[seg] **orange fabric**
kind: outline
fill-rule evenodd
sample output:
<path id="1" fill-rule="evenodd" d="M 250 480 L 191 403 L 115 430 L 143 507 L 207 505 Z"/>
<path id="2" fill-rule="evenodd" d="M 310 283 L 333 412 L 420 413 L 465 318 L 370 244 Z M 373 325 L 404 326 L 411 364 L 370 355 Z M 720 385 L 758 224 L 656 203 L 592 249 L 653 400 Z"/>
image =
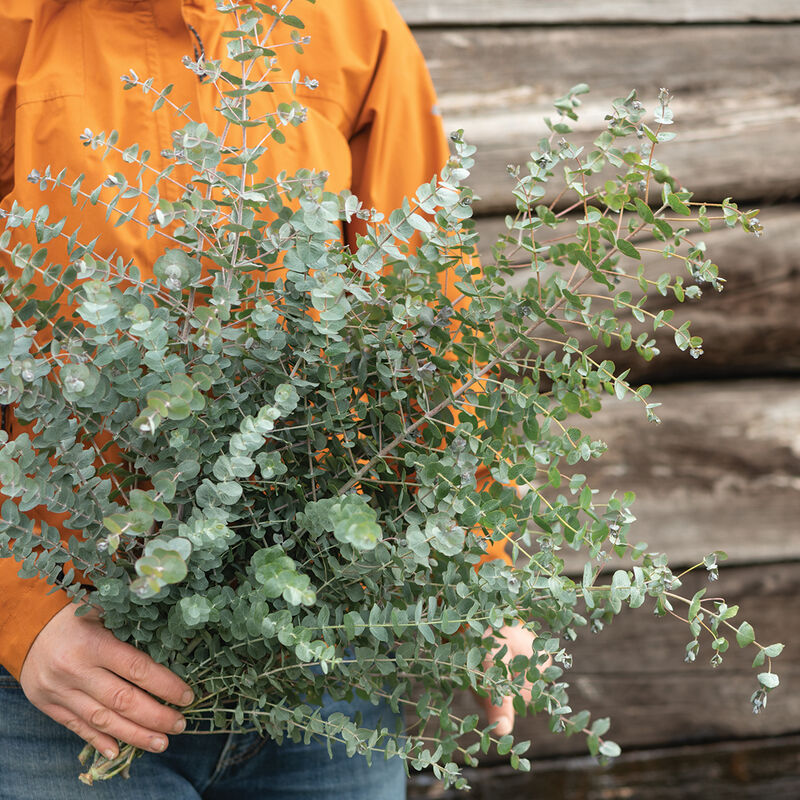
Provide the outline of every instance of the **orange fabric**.
<path id="1" fill-rule="evenodd" d="M 133 258 L 145 276 L 165 245 L 158 235 L 147 240 L 143 227 L 133 222 L 114 228 L 101 205 L 73 209 L 66 189 L 43 193 L 26 179 L 32 169 L 67 169 L 67 184 L 84 172 L 83 190 L 90 192 L 111 173 L 121 172 L 132 180 L 139 168 L 112 152 L 105 159 L 79 142 L 80 132 L 120 130 L 119 147 L 135 144 L 152 152 L 149 164 L 159 170 L 167 166 L 159 151 L 171 146 L 170 131 L 185 124 L 167 104 L 153 115 L 154 92 L 145 96 L 138 87 L 124 93 L 119 77 L 133 69 L 141 79 L 153 77 L 155 90 L 174 83 L 169 99 L 220 134 L 220 119 L 213 110 L 219 96 L 179 63 L 197 44 L 189 25 L 197 32 L 209 59 L 225 55 L 221 31 L 231 26 L 231 18 L 216 13 L 214 0 L 1 0 L 0 17 L 0 206 L 7 211 L 14 199 L 27 209 L 49 204 L 51 221 L 67 216 L 66 232 L 80 225 L 82 244 L 99 236 L 98 252 Z M 287 143 L 272 146 L 261 160 L 262 177 L 309 167 L 330 172 L 328 187 L 336 192 L 349 187 L 367 206 L 390 212 L 442 167 L 448 155 L 432 85 L 417 44 L 390 0 L 325 0 L 314 5 L 298 2 L 292 12 L 302 17 L 311 40 L 303 56 L 286 46 L 277 51 L 286 81 L 296 69 L 320 82 L 316 91 L 300 86 L 297 98 L 308 107 L 308 122 L 287 132 Z M 12 558 L 0 560 L 0 662 L 17 678 L 29 648 L 39 631 L 68 600 L 61 590 L 54 592 L 43 580 L 18 578 L 18 565 Z M 290 86 L 275 86 L 275 92 L 252 96 L 251 119 L 272 111 L 279 102 L 293 99 Z M 64 260 L 58 240 L 48 244 L 50 260 Z M 289 30 L 280 24 L 273 35 L 273 42 L 289 41 Z M 264 135 L 260 127 L 247 133 L 250 146 Z M 179 167 L 173 174 L 178 181 L 189 178 Z M 56 516 L 43 511 L 42 518 L 57 525 Z M 354 242 L 354 230 L 345 229 L 345 240 Z"/>

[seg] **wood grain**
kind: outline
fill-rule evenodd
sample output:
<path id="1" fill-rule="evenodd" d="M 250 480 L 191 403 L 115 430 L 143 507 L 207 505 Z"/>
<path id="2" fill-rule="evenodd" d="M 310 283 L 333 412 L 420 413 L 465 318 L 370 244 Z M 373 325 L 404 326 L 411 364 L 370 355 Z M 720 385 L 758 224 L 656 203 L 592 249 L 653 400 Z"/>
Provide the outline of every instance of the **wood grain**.
<path id="1" fill-rule="evenodd" d="M 800 736 L 787 736 L 681 747 L 626 752 L 609 767 L 600 767 L 589 757 L 535 759 L 532 774 L 523 774 L 504 766 L 465 771 L 472 787 L 469 797 L 473 800 L 518 800 L 522 798 L 547 798 L 555 800 L 717 800 L 795 800 L 800 794 Z M 409 786 L 409 800 L 463 800 L 463 793 L 445 790 L 429 774 L 412 775 Z"/>
<path id="2" fill-rule="evenodd" d="M 687 566 L 699 562 L 705 554 L 719 549 L 728 552 L 730 564 L 762 564 L 800 558 L 800 380 L 793 380 L 741 381 L 676 384 L 656 387 L 651 400 L 663 403 L 657 411 L 662 424 L 647 423 L 640 403 L 607 398 L 602 412 L 588 421 L 578 417 L 573 422 L 593 438 L 606 442 L 609 450 L 599 459 L 575 467 L 603 497 L 615 490 L 636 492 L 634 512 L 638 518 L 629 535 L 631 542 L 646 541 L 653 550 L 668 553 L 675 564 Z M 585 560 L 566 552 L 567 570 L 580 575 Z"/>
<path id="3" fill-rule="evenodd" d="M 741 608 L 741 617 L 752 623 L 762 644 L 784 641 L 788 647 L 775 665 L 782 682 L 763 715 L 752 715 L 748 699 L 754 687 L 751 656 L 733 645 L 720 668 L 709 667 L 707 642 L 697 664 L 683 664 L 684 645 L 690 638 L 686 625 L 670 618 L 654 618 L 647 608 L 625 612 L 598 635 L 585 632 L 569 647 L 575 662 L 564 678 L 570 682 L 572 709 L 589 708 L 595 716 L 613 718 L 611 737 L 627 748 L 673 746 L 737 738 L 800 733 L 800 644 L 793 633 L 800 628 L 800 437 L 800 381 L 749 382 L 688 384 L 659 388 L 655 399 L 663 402 L 661 425 L 647 424 L 634 404 L 614 402 L 595 420 L 580 423 L 588 433 L 609 443 L 609 451 L 601 460 L 579 466 L 602 497 L 613 490 L 633 489 L 638 494 L 634 510 L 639 519 L 628 536 L 632 542 L 647 541 L 653 551 L 669 553 L 676 572 L 717 548 L 726 550 L 732 558 L 722 564 L 719 581 L 710 585 L 703 569 L 686 575 L 679 593 L 690 598 L 702 586 Z M 549 734 L 544 718 L 520 719 L 517 729 L 521 737 L 533 739 L 537 757 L 583 753 L 584 741 L 578 737 L 567 739 Z M 579 577 L 585 560 L 563 550 L 567 572 Z M 474 712 L 475 702 L 467 694 L 459 698 L 460 715 Z"/>
<path id="4" fill-rule="evenodd" d="M 467 140 L 479 147 L 477 164 L 470 182 L 482 199 L 478 210 L 485 215 L 511 207 L 511 180 L 506 173 L 507 164 L 523 164 L 546 131 L 542 118 L 553 114 L 551 101 L 575 83 L 589 82 L 593 92 L 585 98 L 574 141 L 586 145 L 604 129 L 611 100 L 636 87 L 645 106 L 652 108 L 660 87 L 667 86 L 673 94 L 677 138 L 659 151 L 677 179 L 708 200 L 733 195 L 741 199 L 790 197 L 800 193 L 800 161 L 795 155 L 800 112 L 800 25 L 771 26 L 721 25 L 663 27 L 651 26 L 609 26 L 600 33 L 591 27 L 558 29 L 522 28 L 487 28 L 439 31 L 421 30 L 416 33 L 439 93 L 446 129 L 464 128 Z"/>
<path id="5" fill-rule="evenodd" d="M 800 17 L 796 3 L 789 0 L 769 0 L 757 4 L 744 0 L 716 0 L 700 3 L 689 0 L 666 0 L 659 2 L 652 0 L 563 0 L 559 2 L 532 2 L 528 0 L 502 0 L 490 4 L 483 0 L 395 0 L 397 6 L 409 24 L 417 26 L 435 25 L 460 26 L 489 25 L 548 25 L 607 24 L 613 22 L 631 22 L 665 24 L 707 22 L 794 21 Z"/>
<path id="6" fill-rule="evenodd" d="M 795 634 L 800 627 L 800 562 L 723 568 L 718 582 L 710 585 L 703 574 L 689 573 L 680 592 L 690 598 L 697 589 L 707 585 L 714 596 L 724 596 L 731 604 L 741 604 L 740 617 L 753 623 L 758 640 L 766 644 L 782 641 L 787 647 L 774 664 L 782 685 L 771 694 L 766 711 L 754 716 L 748 699 L 756 686 L 755 671 L 750 667 L 754 652 L 739 649 L 734 641 L 721 666 L 713 670 L 708 663 L 711 653 L 706 640 L 696 663 L 684 664 L 685 643 L 691 638 L 685 624 L 671 618 L 655 618 L 647 607 L 623 613 L 599 634 L 583 633 L 569 648 L 575 663 L 563 678 L 570 683 L 570 704 L 575 712 L 587 707 L 595 718 L 610 716 L 613 724 L 608 735 L 625 749 L 669 746 L 800 733 L 800 645 Z M 518 719 L 514 735 L 534 742 L 534 758 L 586 754 L 584 737 L 566 738 L 549 732 L 544 716 Z M 465 692 L 458 697 L 459 715 L 476 712 L 478 704 Z M 498 762 L 497 757 L 485 756 L 484 766 Z"/>
<path id="7" fill-rule="evenodd" d="M 704 338 L 704 355 L 697 360 L 675 346 L 672 331 L 664 328 L 654 334 L 650 322 L 639 323 L 624 314 L 637 332 L 647 330 L 655 339 L 662 354 L 647 363 L 632 349 L 628 351 L 601 347 L 595 357 L 612 359 L 620 369 L 630 369 L 633 382 L 652 382 L 739 378 L 759 376 L 800 375 L 800 327 L 797 310 L 800 306 L 800 253 L 797 246 L 800 223 L 800 205 L 789 204 L 763 210 L 759 217 L 766 228 L 760 239 L 741 230 L 720 229 L 692 236 L 693 240 L 706 242 L 708 257 L 719 266 L 721 275 L 727 280 L 721 294 L 706 286 L 701 300 L 678 303 L 671 292 L 666 298 L 654 293 L 645 307 L 652 314 L 669 307 L 675 310 L 674 326 L 692 320 L 692 332 Z M 654 241 L 641 241 L 636 244 L 643 248 L 642 257 L 647 278 L 654 280 L 667 271 L 689 277 L 678 260 L 665 261 L 661 255 L 645 252 L 647 248 L 660 250 L 664 246 Z M 505 227 L 500 218 L 479 219 L 479 230 L 487 247 Z M 510 281 L 511 285 L 524 286 L 530 274 L 529 267 L 519 267 Z M 571 330 L 584 347 L 593 342 L 584 329 Z M 641 295 L 635 281 L 629 287 L 637 300 Z M 602 287 L 595 285 L 588 292 L 606 294 Z M 627 268 L 634 274 L 638 265 L 630 261 Z M 484 249 L 484 263 L 490 263 L 490 254 Z M 602 309 L 602 300 L 594 303 Z"/>

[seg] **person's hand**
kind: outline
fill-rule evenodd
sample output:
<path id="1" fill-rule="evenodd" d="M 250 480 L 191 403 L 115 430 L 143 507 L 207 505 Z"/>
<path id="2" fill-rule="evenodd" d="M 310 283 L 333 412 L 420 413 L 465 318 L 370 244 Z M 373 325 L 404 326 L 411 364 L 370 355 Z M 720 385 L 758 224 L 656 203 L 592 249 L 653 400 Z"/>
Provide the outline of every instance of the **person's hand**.
<path id="1" fill-rule="evenodd" d="M 118 755 L 117 739 L 149 752 L 162 752 L 168 745 L 167 733 L 179 734 L 186 726 L 181 713 L 158 702 L 151 694 L 175 705 L 188 705 L 193 699 L 191 688 L 172 672 L 132 646 L 120 641 L 103 626 L 95 611 L 76 618 L 74 605 L 70 604 L 56 614 L 34 640 L 22 667 L 20 683 L 29 701 L 44 713 L 82 738 L 110 760 Z"/>
<path id="2" fill-rule="evenodd" d="M 534 642 L 536 637 L 534 633 L 519 626 L 505 626 L 498 631 L 498 642 L 483 665 L 485 669 L 493 664 L 495 655 L 505 644 L 508 650 L 503 657 L 503 662 L 508 666 L 515 656 L 522 655 L 529 657 L 535 652 Z M 494 731 L 495 735 L 502 736 L 512 732 L 515 718 L 515 712 L 513 706 L 513 696 L 509 695 L 504 697 L 500 705 L 493 705 L 489 697 L 482 697 L 478 698 L 486 713 L 489 723 L 498 723 Z M 522 696 L 528 702 L 531 696 L 531 683 L 526 680 L 522 688 Z M 539 665 L 539 672 L 543 671 L 550 663 L 549 659 L 544 663 Z"/>

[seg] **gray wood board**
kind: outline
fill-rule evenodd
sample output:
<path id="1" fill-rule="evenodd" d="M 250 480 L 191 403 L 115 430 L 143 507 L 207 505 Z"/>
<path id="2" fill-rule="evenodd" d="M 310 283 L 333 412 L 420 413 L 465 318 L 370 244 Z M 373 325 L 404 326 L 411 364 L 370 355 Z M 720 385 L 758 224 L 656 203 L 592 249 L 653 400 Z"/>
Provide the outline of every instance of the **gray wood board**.
<path id="1" fill-rule="evenodd" d="M 622 310 L 621 319 L 630 321 L 635 334 L 645 330 L 656 342 L 661 354 L 647 363 L 632 349 L 622 352 L 613 342 L 611 348 L 600 347 L 593 357 L 597 359 L 611 358 L 620 370 L 631 369 L 630 378 L 635 382 L 677 381 L 773 375 L 800 375 L 800 324 L 797 310 L 800 306 L 800 255 L 798 251 L 798 231 L 800 227 L 800 205 L 787 205 L 762 209 L 759 218 L 766 229 L 760 239 L 739 229 L 718 228 L 709 233 L 698 232 L 690 237 L 693 241 L 703 241 L 707 247 L 707 255 L 719 268 L 726 281 L 722 293 L 705 284 L 701 299 L 679 303 L 671 292 L 665 297 L 654 291 L 644 308 L 653 315 L 669 307 L 676 313 L 671 323 L 677 327 L 687 320 L 692 322 L 691 331 L 704 339 L 704 353 L 698 360 L 675 346 L 673 330 L 664 327 L 654 334 L 650 317 L 640 324 Z M 692 282 L 679 259 L 665 260 L 661 254 L 642 251 L 646 278 L 655 280 L 666 271 L 682 275 L 687 286 Z M 478 227 L 487 249 L 505 225 L 499 218 L 478 219 Z M 513 286 L 524 287 L 532 273 L 529 267 L 521 266 L 508 281 Z M 574 327 L 569 331 L 585 346 L 594 343 L 585 328 Z M 619 286 L 631 290 L 635 302 L 642 296 L 636 281 L 628 280 Z M 583 291 L 606 296 L 608 291 L 597 284 L 584 285 Z M 653 241 L 639 241 L 636 246 L 660 251 L 664 244 Z M 561 228 L 557 232 L 545 231 L 536 239 L 542 241 L 562 235 Z M 628 259 L 623 266 L 631 274 L 636 275 L 638 262 Z M 604 308 L 607 301 L 593 300 L 596 310 Z M 483 250 L 484 263 L 491 263 L 490 254 Z M 563 227 L 569 233 L 570 226 L 566 222 Z"/>
<path id="2" fill-rule="evenodd" d="M 690 27 L 614 26 L 598 31 L 592 28 L 544 29 L 494 28 L 416 32 L 438 90 L 446 130 L 464 128 L 467 140 L 478 146 L 477 164 L 469 183 L 483 199 L 476 205 L 482 215 L 512 207 L 512 182 L 506 172 L 507 164 L 524 164 L 546 130 L 542 118 L 554 115 L 551 101 L 576 83 L 587 82 L 592 86 L 592 93 L 583 97 L 582 118 L 571 140 L 588 145 L 604 128 L 611 101 L 636 87 L 643 103 L 652 110 L 660 87 L 668 87 L 672 93 L 678 139 L 657 149 L 657 156 L 671 167 L 674 177 L 698 193 L 698 199 L 711 200 L 731 195 L 741 199 L 790 197 L 800 193 L 800 160 L 796 158 L 797 130 L 800 114 L 800 25 L 775 26 L 703 25 Z"/>
<path id="3" fill-rule="evenodd" d="M 657 410 L 661 424 L 647 422 L 641 403 L 608 398 L 601 413 L 589 420 L 578 417 L 568 420 L 593 438 L 607 443 L 608 451 L 601 457 L 569 469 L 587 475 L 587 482 L 604 497 L 615 491 L 634 491 L 636 521 L 629 534 L 630 542 L 646 541 L 652 550 L 668 553 L 673 563 L 686 566 L 699 562 L 708 553 L 719 549 L 728 553 L 730 565 L 800 559 L 800 380 L 755 380 L 664 385 L 655 388 L 650 401 L 663 403 Z M 586 558 L 564 551 L 568 571 L 580 575 Z"/>
<path id="4" fill-rule="evenodd" d="M 751 667 L 755 649 L 739 650 L 734 640 L 721 666 L 714 669 L 708 663 L 711 653 L 708 640 L 703 638 L 697 663 L 684 663 L 685 646 L 691 637 L 685 622 L 653 616 L 648 604 L 634 611 L 626 610 L 598 635 L 585 631 L 567 648 L 574 656 L 573 667 L 563 675 L 570 685 L 570 704 L 574 712 L 589 708 L 594 718 L 611 717 L 612 725 L 608 736 L 626 749 L 685 745 L 724 740 L 800 733 L 800 645 L 795 632 L 800 629 L 800 562 L 723 568 L 717 583 L 709 584 L 704 574 L 690 572 L 679 591 L 690 599 L 698 588 L 709 587 L 708 596 L 721 597 L 742 607 L 736 624 L 746 618 L 755 628 L 757 640 L 765 644 L 783 641 L 787 648 L 773 663 L 782 685 L 770 695 L 767 710 L 757 716 L 751 712 L 750 697 L 756 686 L 755 672 Z M 584 736 L 567 737 L 550 733 L 544 715 L 517 719 L 515 737 L 533 742 L 532 758 L 562 755 L 586 755 Z M 467 693 L 459 694 L 456 703 L 459 716 L 478 711 L 477 702 Z M 483 766 L 500 761 L 498 756 L 485 756 Z"/>
<path id="5" fill-rule="evenodd" d="M 800 736 L 787 736 L 623 753 L 610 767 L 600 767 L 591 757 L 570 757 L 554 759 L 534 759 L 532 772 L 526 775 L 503 766 L 465 770 L 471 785 L 470 800 L 519 800 L 523 798 L 547 798 L 553 800 L 753 800 L 796 800 L 800 795 Z M 445 790 L 430 774 L 412 775 L 409 787 L 409 800 L 464 800 L 464 793 Z"/>
<path id="6" fill-rule="evenodd" d="M 528 0 L 501 0 L 491 3 L 481 0 L 394 0 L 409 24 L 420 26 L 431 25 L 463 26 L 486 25 L 559 25 L 625 23 L 641 22 L 666 24 L 706 22 L 737 22 L 760 21 L 780 22 L 796 20 L 800 17 L 797 3 L 790 0 L 769 0 L 757 4 L 744 0 L 715 0 L 701 3 L 694 0 L 604 0 L 595 3 L 590 0 L 563 0 L 559 2 L 532 2 Z"/>

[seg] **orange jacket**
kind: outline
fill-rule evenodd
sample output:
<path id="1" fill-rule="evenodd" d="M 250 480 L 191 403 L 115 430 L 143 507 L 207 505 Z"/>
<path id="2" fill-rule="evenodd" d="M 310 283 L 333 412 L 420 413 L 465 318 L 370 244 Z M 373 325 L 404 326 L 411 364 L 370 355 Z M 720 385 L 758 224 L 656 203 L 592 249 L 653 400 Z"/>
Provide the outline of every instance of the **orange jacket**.
<path id="1" fill-rule="evenodd" d="M 158 170 L 167 165 L 159 152 L 170 145 L 170 131 L 185 124 L 168 104 L 151 114 L 155 94 L 144 95 L 139 88 L 124 92 L 119 77 L 133 69 L 142 80 L 153 76 L 155 90 L 174 83 L 169 99 L 179 107 L 187 103 L 190 116 L 220 133 L 215 90 L 180 65 L 181 58 L 202 45 L 208 58 L 223 58 L 225 41 L 219 35 L 232 21 L 216 12 L 214 0 L 128 0 L 121 4 L 101 0 L 2 0 L 0 7 L 0 196 L 4 210 L 15 200 L 28 209 L 49 204 L 51 221 L 67 216 L 66 232 L 80 226 L 82 243 L 99 236 L 98 252 L 133 258 L 145 276 L 163 247 L 157 235 L 148 240 L 134 221 L 114 228 L 101 205 L 73 209 L 66 189 L 43 193 L 26 179 L 32 169 L 67 167 L 69 182 L 85 172 L 83 187 L 90 191 L 114 171 L 133 177 L 137 169 L 112 152 L 103 162 L 99 152 L 86 149 L 78 139 L 85 127 L 97 132 L 118 129 L 122 148 L 136 142 L 153 153 L 149 163 Z M 298 88 L 298 99 L 308 107 L 308 121 L 287 134 L 287 143 L 273 146 L 260 161 L 263 176 L 309 168 L 330 172 L 328 187 L 335 192 L 349 187 L 368 206 L 389 212 L 439 170 L 449 155 L 431 82 L 417 44 L 390 0 L 325 0 L 314 5 L 298 1 L 291 11 L 303 18 L 312 40 L 301 57 L 289 46 L 277 50 L 286 80 L 297 70 L 319 81 L 318 89 Z M 17 677 L 32 641 L 50 618 L 68 602 L 66 595 L 38 579 L 20 579 L 16 561 L 0 559 L 0 662 Z M 279 101 L 293 99 L 290 86 L 276 86 L 276 92 L 252 96 L 251 118 L 273 111 Z M 273 35 L 274 42 L 289 41 L 289 30 L 280 24 Z M 56 262 L 64 257 L 56 240 L 49 245 L 49 257 Z M 41 517 L 56 525 L 58 517 L 43 511 Z M 354 231 L 345 229 L 345 239 L 352 242 Z M 176 180 L 188 178 L 176 169 Z"/>

